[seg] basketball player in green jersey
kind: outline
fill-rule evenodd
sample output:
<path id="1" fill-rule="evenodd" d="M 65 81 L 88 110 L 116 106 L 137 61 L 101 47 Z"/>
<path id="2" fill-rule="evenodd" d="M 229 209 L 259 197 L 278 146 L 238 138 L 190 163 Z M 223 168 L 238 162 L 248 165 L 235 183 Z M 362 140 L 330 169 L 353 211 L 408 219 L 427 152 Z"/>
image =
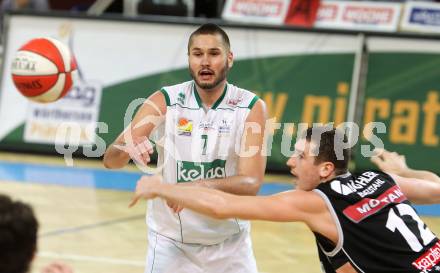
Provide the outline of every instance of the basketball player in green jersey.
<path id="1" fill-rule="evenodd" d="M 138 181 L 135 195 L 130 206 L 134 205 L 140 198 L 153 199 L 157 197 L 181 204 L 186 208 L 220 219 L 227 219 L 233 217 L 281 222 L 296 221 L 304 221 L 313 233 L 327 263 L 338 273 L 388 273 L 392 272 L 409 273 L 440 272 L 440 241 L 418 216 L 411 203 L 440 203 L 440 184 L 433 181 L 402 177 L 397 175 L 374 171 L 365 171 L 356 176 L 348 172 L 349 149 L 343 146 L 346 142 L 336 130 L 316 130 L 319 136 L 315 137 L 315 129 L 309 128 L 304 137 L 299 139 L 295 145 L 295 153 L 287 162 L 292 174 L 298 177 L 296 190 L 288 191 L 269 196 L 252 196 L 242 197 L 215 190 L 166 184 L 160 175 L 144 177 Z"/>
<path id="2" fill-rule="evenodd" d="M 192 33 L 189 39 L 188 48 L 189 69 L 193 80 L 175 85 L 164 87 L 150 96 L 137 113 L 132 122 L 107 150 L 104 157 L 104 165 L 109 168 L 120 168 L 126 165 L 131 158 L 139 164 L 148 165 L 153 148 L 148 139 L 154 135 L 157 139 L 158 165 L 161 174 L 168 183 L 210 188 L 238 195 L 256 195 L 262 182 L 267 159 L 261 154 L 266 117 L 265 103 L 252 93 L 228 83 L 226 77 L 233 64 L 233 56 L 227 34 L 215 24 L 205 24 Z M 257 269 L 251 243 L 249 222 L 233 218 L 221 220 L 199 214 L 189 210 L 184 210 L 175 203 L 157 199 L 148 201 L 147 222 L 149 231 L 146 273 L 214 273 L 218 272 L 233 273 L 256 273 Z M 154 120 L 151 124 L 145 120 Z"/>

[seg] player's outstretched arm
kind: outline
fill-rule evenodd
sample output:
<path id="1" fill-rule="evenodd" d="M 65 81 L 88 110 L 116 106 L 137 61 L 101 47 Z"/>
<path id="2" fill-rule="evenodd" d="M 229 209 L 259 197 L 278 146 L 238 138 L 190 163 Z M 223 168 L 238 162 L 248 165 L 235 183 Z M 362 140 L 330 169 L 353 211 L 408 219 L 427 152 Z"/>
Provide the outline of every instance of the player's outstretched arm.
<path id="1" fill-rule="evenodd" d="M 401 155 L 395 152 L 390 152 L 386 150 L 379 149 L 375 151 L 378 155 L 371 158 L 371 161 L 379 167 L 383 171 L 387 173 L 393 173 L 398 175 L 402 177 L 423 179 L 432 181 L 440 183 L 440 177 L 433 173 L 429 171 L 423 170 L 417 170 L 409 168 L 406 163 L 406 159 L 404 155 Z"/>
<path id="2" fill-rule="evenodd" d="M 140 199 L 151 199 L 159 197 L 205 215 L 220 219 L 232 218 L 236 218 L 252 220 L 263 220 L 284 222 L 285 221 L 307 221 L 314 218 L 312 216 L 317 210 L 317 205 L 313 205 L 319 203 L 321 210 L 324 206 L 322 200 L 316 193 L 296 190 L 285 192 L 270 196 L 240 196 L 212 189 L 200 187 L 177 185 L 162 183 L 162 177 L 158 175 L 153 176 L 144 176 L 139 180 L 136 188 L 136 192 L 130 205 L 133 206 Z"/>
<path id="3" fill-rule="evenodd" d="M 159 90 L 150 96 L 142 105 L 131 122 L 110 146 L 109 146 L 104 155 L 103 163 L 106 168 L 122 168 L 129 162 L 130 158 L 143 165 L 149 164 L 150 156 L 153 152 L 153 148 L 151 143 L 148 139 L 153 129 L 163 122 L 166 111 L 166 103 L 164 95 Z"/>
<path id="4" fill-rule="evenodd" d="M 193 185 L 216 189 L 226 192 L 241 195 L 256 195 L 258 192 L 263 181 L 266 165 L 266 155 L 262 153 L 264 139 L 265 125 L 267 114 L 266 107 L 263 101 L 260 99 L 255 103 L 246 120 L 244 132 L 241 141 L 241 148 L 239 154 L 237 175 L 221 179 L 210 179 L 197 181 L 187 184 L 189 185 Z"/>
<path id="5" fill-rule="evenodd" d="M 390 174 L 402 190 L 405 195 L 411 202 L 419 204 L 431 204 L 440 203 L 440 183 L 435 182 L 427 180 L 415 178 L 410 178 L 399 176 L 395 174 Z"/>

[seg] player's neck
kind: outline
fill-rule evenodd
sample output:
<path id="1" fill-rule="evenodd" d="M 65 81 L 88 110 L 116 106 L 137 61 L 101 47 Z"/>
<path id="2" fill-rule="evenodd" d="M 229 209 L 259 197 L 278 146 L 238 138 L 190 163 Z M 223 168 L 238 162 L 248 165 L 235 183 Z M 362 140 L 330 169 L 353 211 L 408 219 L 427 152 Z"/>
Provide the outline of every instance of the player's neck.
<path id="1" fill-rule="evenodd" d="M 208 107 L 209 108 L 220 98 L 224 91 L 226 83 L 226 79 L 223 81 L 215 87 L 211 89 L 203 89 L 200 87 L 196 85 L 196 88 L 202 102 L 204 106 Z"/>

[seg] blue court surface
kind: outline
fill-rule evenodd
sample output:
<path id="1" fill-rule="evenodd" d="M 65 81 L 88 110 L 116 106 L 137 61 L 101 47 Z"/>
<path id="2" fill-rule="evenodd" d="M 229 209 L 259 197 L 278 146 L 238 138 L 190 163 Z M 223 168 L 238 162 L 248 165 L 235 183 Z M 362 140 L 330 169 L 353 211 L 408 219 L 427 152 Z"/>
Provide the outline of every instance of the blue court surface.
<path id="1" fill-rule="evenodd" d="M 100 189 L 109 189 L 125 191 L 134 191 L 137 181 L 140 177 L 141 173 L 100 169 L 73 167 L 57 166 L 41 165 L 26 163 L 13 163 L 4 161 L 0 161 L 0 180 L 9 181 L 14 181 L 22 183 L 54 184 L 72 187 L 86 187 Z M 279 182 L 263 184 L 259 194 L 262 195 L 268 195 L 291 189 L 293 186 L 281 181 Z M 432 216 L 440 216 L 440 205 L 417 205 L 416 208 L 421 215 Z"/>

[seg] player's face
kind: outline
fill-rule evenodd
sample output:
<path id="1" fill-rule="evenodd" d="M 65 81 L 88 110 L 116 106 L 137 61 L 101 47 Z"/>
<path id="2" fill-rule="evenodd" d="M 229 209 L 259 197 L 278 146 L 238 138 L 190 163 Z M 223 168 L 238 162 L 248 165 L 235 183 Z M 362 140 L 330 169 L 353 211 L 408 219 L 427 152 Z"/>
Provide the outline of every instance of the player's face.
<path id="1" fill-rule="evenodd" d="M 295 145 L 295 152 L 292 156 L 287 162 L 291 173 L 299 179 L 295 188 L 308 191 L 317 187 L 321 180 L 319 170 L 319 165 L 315 164 L 315 160 L 316 156 L 313 156 L 309 151 L 315 147 L 315 144 L 312 142 L 308 142 L 305 140 L 299 140 Z"/>
<path id="2" fill-rule="evenodd" d="M 200 88 L 207 90 L 211 90 L 218 86 L 225 81 L 228 72 L 232 64 L 233 59 L 232 54 L 225 46 L 220 35 L 215 35 L 204 34 L 193 37 L 189 50 L 189 69 L 192 77 Z"/>

